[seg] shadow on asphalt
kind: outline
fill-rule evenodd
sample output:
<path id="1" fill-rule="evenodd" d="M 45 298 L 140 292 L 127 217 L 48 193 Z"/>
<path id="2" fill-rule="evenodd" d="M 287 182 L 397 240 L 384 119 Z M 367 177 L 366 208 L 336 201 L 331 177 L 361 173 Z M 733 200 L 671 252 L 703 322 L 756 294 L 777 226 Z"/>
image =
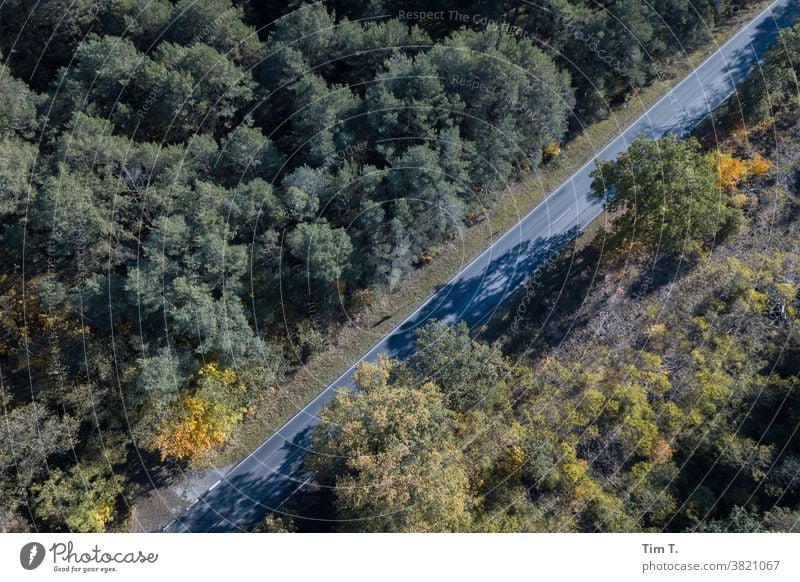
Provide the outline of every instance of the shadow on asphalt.
<path id="1" fill-rule="evenodd" d="M 310 445 L 313 428 L 309 426 L 292 440 L 285 442 L 282 448 L 282 463 L 276 468 L 268 468 L 260 474 L 250 472 L 226 476 L 223 482 L 213 490 L 206 492 L 189 511 L 172 525 L 167 531 L 215 532 L 253 531 L 263 520 L 268 513 L 279 513 L 285 502 L 293 493 L 297 491 L 310 476 L 303 468 L 303 460 Z"/>
<path id="2" fill-rule="evenodd" d="M 415 337 L 414 332 L 434 319 L 450 325 L 463 321 L 472 329 L 488 321 L 499 309 L 510 293 L 525 281 L 546 258 L 561 249 L 578 234 L 577 226 L 563 233 L 552 237 L 522 242 L 490 261 L 488 265 L 478 276 L 463 278 L 445 285 L 437 291 L 437 297 L 413 317 L 399 327 L 387 342 L 388 351 L 395 358 L 404 359 L 411 354 Z"/>

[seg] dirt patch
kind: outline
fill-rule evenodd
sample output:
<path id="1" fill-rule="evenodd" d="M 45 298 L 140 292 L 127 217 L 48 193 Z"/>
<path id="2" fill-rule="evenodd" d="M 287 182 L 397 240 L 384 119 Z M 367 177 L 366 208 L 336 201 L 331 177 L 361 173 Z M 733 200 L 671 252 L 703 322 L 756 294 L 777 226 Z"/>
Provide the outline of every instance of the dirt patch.
<path id="1" fill-rule="evenodd" d="M 228 465 L 220 469 L 190 469 L 184 472 L 173 482 L 166 486 L 149 491 L 137 499 L 131 510 L 126 530 L 132 533 L 138 533 L 159 531 L 167 524 L 182 514 L 192 502 L 205 492 L 208 488 L 225 475 L 232 465 Z"/>

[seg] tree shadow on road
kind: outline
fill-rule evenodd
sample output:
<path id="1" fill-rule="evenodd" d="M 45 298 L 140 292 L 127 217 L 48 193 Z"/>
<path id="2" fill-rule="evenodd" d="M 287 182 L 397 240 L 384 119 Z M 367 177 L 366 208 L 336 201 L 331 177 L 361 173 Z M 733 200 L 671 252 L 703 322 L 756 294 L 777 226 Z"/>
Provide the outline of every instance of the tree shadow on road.
<path id="1" fill-rule="evenodd" d="M 276 468 L 258 464 L 248 464 L 249 471 L 238 472 L 234 470 L 223 478 L 219 485 L 205 494 L 169 527 L 166 531 L 215 532 L 252 531 L 258 527 L 268 513 L 280 514 L 284 512 L 287 500 L 304 488 L 310 476 L 303 466 L 303 460 L 311 442 L 313 427 L 308 427 L 281 447 L 282 461 Z"/>

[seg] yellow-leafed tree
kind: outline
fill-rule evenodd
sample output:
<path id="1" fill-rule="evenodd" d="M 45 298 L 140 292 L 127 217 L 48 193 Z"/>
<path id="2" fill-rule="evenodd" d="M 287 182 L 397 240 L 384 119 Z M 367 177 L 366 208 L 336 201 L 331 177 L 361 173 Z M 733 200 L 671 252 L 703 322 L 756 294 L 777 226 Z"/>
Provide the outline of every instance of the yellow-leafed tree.
<path id="1" fill-rule="evenodd" d="M 471 519 L 470 510 L 474 502 L 470 493 L 467 469 L 462 449 L 454 440 L 452 413 L 445 408 L 442 394 L 431 381 L 414 388 L 390 380 L 393 362 L 382 358 L 377 364 L 361 363 L 354 377 L 360 390 L 354 394 L 343 390 L 321 413 L 312 448 L 316 452 L 306 458 L 306 466 L 314 471 L 319 483 L 332 488 L 337 517 L 341 519 L 340 526 L 344 530 L 368 527 L 370 531 L 403 532 L 455 531 L 468 529 Z"/>
<path id="2" fill-rule="evenodd" d="M 716 174 L 718 186 L 729 190 L 734 188 L 747 176 L 747 166 L 743 160 L 736 158 L 731 153 L 717 152 L 709 154 L 710 161 Z"/>
<path id="3" fill-rule="evenodd" d="M 154 439 L 154 445 L 159 450 L 162 460 L 172 456 L 181 460 L 190 459 L 207 450 L 214 445 L 224 442 L 232 428 L 242 417 L 244 410 L 228 403 L 236 400 L 230 395 L 247 390 L 238 380 L 236 373 L 231 369 L 220 370 L 215 363 L 204 365 L 198 372 L 196 385 L 192 391 L 182 396 L 172 407 L 171 417 L 163 422 Z"/>
<path id="4" fill-rule="evenodd" d="M 755 176 L 763 175 L 771 169 L 772 165 L 770 161 L 760 155 L 756 154 L 748 163 L 750 173 Z"/>

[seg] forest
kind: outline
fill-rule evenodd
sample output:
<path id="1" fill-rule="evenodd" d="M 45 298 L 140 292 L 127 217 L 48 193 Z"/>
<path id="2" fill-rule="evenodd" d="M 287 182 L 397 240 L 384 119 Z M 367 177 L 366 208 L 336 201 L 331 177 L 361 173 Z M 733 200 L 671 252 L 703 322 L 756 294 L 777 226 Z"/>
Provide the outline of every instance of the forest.
<path id="1" fill-rule="evenodd" d="M 551 161 L 561 146 L 666 72 L 676 53 L 707 43 L 710 30 L 753 2 L 730 0 L 608 1 L 546 0 L 538 6 L 516 1 L 332 0 L 324 3 L 229 0 L 10 0 L 0 5 L 0 400 L 4 417 L 0 455 L 0 531 L 119 531 L 138 496 L 154 487 L 152 474 L 181 472 L 200 453 L 224 443 L 233 427 L 265 401 L 282 398 L 285 381 L 324 347 L 331 331 L 435 259 L 436 250 L 498 204 L 503 186 Z M 470 356 L 448 384 L 415 386 L 433 361 L 389 362 L 359 372 L 363 394 L 330 407 L 330 419 L 386 405 L 426 441 L 398 499 L 423 497 L 418 511 L 374 526 L 380 529 L 544 529 L 649 527 L 661 517 L 636 522 L 613 491 L 628 490 L 625 479 L 668 479 L 676 433 L 649 423 L 655 389 L 670 392 L 657 361 L 643 372 L 635 359 L 592 377 L 558 379 L 576 364 L 566 353 L 551 357 L 548 366 L 507 369 L 510 353 L 433 325 L 418 339 L 423 344 L 441 336 Z M 713 155 L 684 142 L 660 144 L 678 168 L 694 164 L 709 195 L 694 199 L 695 183 L 669 186 L 704 209 L 720 186 L 730 190 L 724 233 L 715 233 L 712 223 L 692 225 L 692 254 L 702 257 L 711 239 L 755 228 L 759 194 L 732 192 L 743 184 L 767 185 L 769 157 Z M 793 290 L 784 280 L 786 265 L 774 267 L 774 288 L 747 272 L 745 258 L 724 263 L 739 274 L 743 291 L 723 305 L 709 305 L 705 331 L 686 331 L 686 341 L 704 334 L 732 343 L 716 327 L 743 297 L 757 298 L 767 318 L 783 296 L 783 315 L 793 321 Z M 551 434 L 554 418 L 535 418 L 536 403 L 559 390 L 578 394 L 633 368 L 646 377 L 634 397 L 592 392 L 588 409 L 558 417 L 564 431 Z M 777 89 L 793 96 L 794 63 L 778 50 L 768 60 L 770 100 L 756 78 L 743 87 L 748 116 L 758 122 L 771 117 Z M 605 401 L 636 410 L 625 445 L 577 433 Z M 749 479 L 775 473 L 768 467 L 793 460 L 775 433 L 767 444 L 734 440 L 738 462 L 752 463 Z M 376 447 L 391 457 L 409 442 L 377 442 L 354 427 L 352 435 L 318 435 L 320 448 Z M 373 478 L 393 464 L 315 468 L 324 483 Z M 465 437 L 496 422 L 511 409 L 515 418 L 499 441 L 474 440 L 474 449 L 456 453 Z M 593 511 L 570 522 L 547 511 L 565 495 L 579 495 Z M 330 503 L 345 515 L 376 510 L 380 495 Z M 615 245 L 625 245 L 625 215 L 638 200 L 621 196 L 610 211 L 620 215 Z M 708 515 L 749 515 L 766 500 L 731 503 Z M 607 167 L 596 180 L 625 186 L 624 167 Z M 704 373 L 726 373 L 722 355 L 697 353 L 708 360 Z M 684 416 L 702 425 L 704 411 L 676 405 L 676 425 Z M 433 491 L 418 490 L 421 476 L 442 475 Z M 640 465 L 657 443 L 667 461 Z M 675 224 L 669 253 L 681 248 L 683 225 Z M 491 523 L 486 516 L 505 503 L 514 506 Z M 774 399 L 787 395 L 781 382 L 768 384 Z M 646 158 L 652 145 L 640 144 L 628 155 Z M 536 322 L 526 320 L 512 329 L 530 335 Z M 558 475 L 539 474 L 558 456 Z M 588 462 L 605 451 L 600 470 Z M 541 480 L 543 487 L 535 497 L 529 487 Z M 648 445 L 630 445 L 646 432 Z"/>
<path id="2" fill-rule="evenodd" d="M 451 328 L 432 321 L 418 333 L 415 355 L 403 362 L 387 360 L 361 365 L 356 374 L 358 393 L 342 392 L 323 414 L 307 464 L 319 478 L 321 501 L 312 515 L 300 513 L 305 499 L 297 500 L 298 518 L 268 517 L 264 531 L 308 530 L 320 527 L 306 517 L 329 517 L 338 531 L 627 532 L 786 532 L 800 529 L 800 400 L 796 391 L 800 360 L 798 329 L 800 258 L 798 251 L 800 132 L 796 78 L 800 25 L 786 31 L 728 104 L 716 113 L 716 134 L 701 126 L 690 140 L 637 141 L 615 161 L 603 163 L 594 171 L 594 194 L 616 193 L 606 201 L 608 221 L 567 248 L 555 265 L 534 273 L 492 328 L 474 339 L 464 325 Z"/>

